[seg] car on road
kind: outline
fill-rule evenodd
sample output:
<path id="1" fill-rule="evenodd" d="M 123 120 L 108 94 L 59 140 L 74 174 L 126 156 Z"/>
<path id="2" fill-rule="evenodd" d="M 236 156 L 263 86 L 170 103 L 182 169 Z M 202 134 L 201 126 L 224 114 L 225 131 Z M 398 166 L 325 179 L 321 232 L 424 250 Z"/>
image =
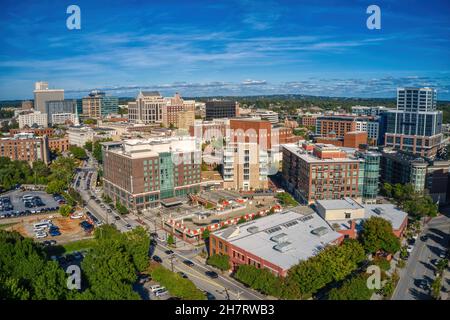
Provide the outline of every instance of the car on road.
<path id="1" fill-rule="evenodd" d="M 188 266 L 191 267 L 195 266 L 194 265 L 194 263 L 192 261 L 188 260 L 183 260 L 183 263 Z"/>
<path id="2" fill-rule="evenodd" d="M 205 291 L 205 295 L 208 301 L 209 300 L 216 300 L 216 298 L 212 293 Z"/>
<path id="3" fill-rule="evenodd" d="M 109 213 L 112 213 L 112 210 L 111 209 L 107 209 L 108 214 Z"/>
<path id="4" fill-rule="evenodd" d="M 133 229 L 132 228 L 131 223 L 130 225 L 129 223 L 124 226 L 129 230 Z"/>
<path id="5" fill-rule="evenodd" d="M 116 216 L 118 215 L 114 216 L 114 219 L 117 221 L 121 219 L 120 216 Z"/>
<path id="6" fill-rule="evenodd" d="M 439 253 L 439 257 L 442 259 L 445 259 L 446 257 L 446 251 L 444 251 L 446 250 L 442 251 Z"/>
<path id="7" fill-rule="evenodd" d="M 160 263 L 162 263 L 162 259 L 158 256 L 154 255 L 152 258 L 155 262 Z"/>
<path id="8" fill-rule="evenodd" d="M 408 253 L 411 253 L 413 251 L 414 247 L 413 245 L 408 245 L 407 249 L 406 249 Z"/>
<path id="9" fill-rule="evenodd" d="M 420 239 L 422 242 L 426 242 L 428 239 L 428 235 L 424 235 L 420 237 Z"/>
<path id="10" fill-rule="evenodd" d="M 166 250 L 164 251 L 166 255 L 170 255 L 174 253 L 172 250 Z"/>
<path id="11" fill-rule="evenodd" d="M 180 272 L 177 273 L 182 277 L 182 278 L 187 279 L 188 277 L 185 273 L 180 271 Z"/>
<path id="12" fill-rule="evenodd" d="M 218 278 L 218 274 L 216 272 L 212 271 L 206 271 L 205 274 L 206 275 L 211 278 L 214 279 Z"/>
<path id="13" fill-rule="evenodd" d="M 158 297 L 163 296 L 169 293 L 168 292 L 165 288 L 164 288 L 162 288 L 154 292 L 155 296 Z"/>

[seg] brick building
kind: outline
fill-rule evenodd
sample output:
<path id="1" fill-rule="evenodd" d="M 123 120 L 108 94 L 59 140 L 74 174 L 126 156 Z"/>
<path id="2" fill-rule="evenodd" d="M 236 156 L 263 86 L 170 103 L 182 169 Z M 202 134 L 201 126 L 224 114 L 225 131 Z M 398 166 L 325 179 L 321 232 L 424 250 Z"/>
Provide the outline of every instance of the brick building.
<path id="1" fill-rule="evenodd" d="M 12 137 L 4 138 L 0 138 L 0 157 L 7 157 L 13 160 L 21 160 L 26 161 L 31 163 L 38 160 L 42 161 L 47 164 L 49 163 L 49 155 L 48 140 L 47 136 L 38 137 L 31 133 L 20 133 L 15 135 Z"/>
<path id="2" fill-rule="evenodd" d="M 104 190 L 114 201 L 118 200 L 127 207 L 133 210 L 140 210 L 157 206 L 167 199 L 196 192 L 200 189 L 201 179 L 200 175 L 201 153 L 197 146 L 195 139 L 190 137 L 172 137 L 146 140 L 141 139 L 127 140 L 120 142 L 109 142 L 103 143 L 104 149 Z"/>
<path id="3" fill-rule="evenodd" d="M 338 199 L 346 197 L 353 197 L 355 198 L 359 196 L 358 183 L 360 161 L 355 158 L 349 158 L 347 154 L 336 146 L 325 144 L 307 145 L 285 144 L 283 147 L 283 158 L 282 173 L 285 183 L 285 187 L 299 200 L 304 203 L 312 204 L 319 199 Z"/>
<path id="4" fill-rule="evenodd" d="M 48 141 L 49 149 L 53 151 L 63 152 L 68 151 L 70 145 L 69 143 L 69 139 L 66 135 L 66 137 L 59 137 L 49 138 Z"/>
<path id="5" fill-rule="evenodd" d="M 211 233 L 209 240 L 210 254 L 219 254 L 228 255 L 230 259 L 230 268 L 235 271 L 239 265 L 252 265 L 259 269 L 266 269 L 275 275 L 284 277 L 291 267 L 315 255 L 327 246 L 340 244 L 344 236 L 334 230 L 318 215 L 309 207 L 301 206 L 279 213 L 272 214 L 253 221 L 230 227 Z"/>

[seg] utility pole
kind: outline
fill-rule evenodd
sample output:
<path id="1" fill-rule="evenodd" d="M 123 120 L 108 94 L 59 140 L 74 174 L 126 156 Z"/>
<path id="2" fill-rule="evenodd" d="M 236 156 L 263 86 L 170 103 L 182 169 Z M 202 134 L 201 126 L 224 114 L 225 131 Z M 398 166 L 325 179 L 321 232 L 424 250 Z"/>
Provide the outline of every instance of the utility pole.
<path id="1" fill-rule="evenodd" d="M 173 253 L 169 258 L 171 265 L 171 271 L 174 272 L 174 267 L 173 260 L 175 259 L 175 255 Z"/>

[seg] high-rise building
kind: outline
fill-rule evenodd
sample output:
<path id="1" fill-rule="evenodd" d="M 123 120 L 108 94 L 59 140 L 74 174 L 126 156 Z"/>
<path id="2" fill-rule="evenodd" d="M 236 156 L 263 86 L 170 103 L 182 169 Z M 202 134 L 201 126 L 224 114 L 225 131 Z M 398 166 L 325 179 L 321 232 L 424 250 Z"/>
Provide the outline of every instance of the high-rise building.
<path id="1" fill-rule="evenodd" d="M 172 127 L 189 130 L 187 129 L 194 124 L 195 116 L 195 100 L 183 100 L 178 92 L 173 97 L 169 98 L 165 98 L 166 104 L 162 109 L 162 122 L 164 126 L 168 127 Z"/>
<path id="2" fill-rule="evenodd" d="M 13 160 L 17 160 L 26 161 L 31 163 L 40 160 L 47 164 L 49 163 L 49 153 L 48 140 L 47 136 L 37 137 L 31 133 L 20 133 L 15 135 L 12 137 L 4 138 L 0 138 L 0 157 L 7 157 Z"/>
<path id="3" fill-rule="evenodd" d="M 415 191 L 420 192 L 424 191 L 428 164 L 424 159 L 403 151 L 393 150 L 389 148 L 386 148 L 381 151 L 381 158 L 380 162 L 381 172 L 381 182 L 383 183 L 398 184 L 396 183 L 405 184 L 412 184 Z"/>
<path id="4" fill-rule="evenodd" d="M 229 100 L 211 100 L 206 102 L 206 115 L 205 120 L 210 120 L 220 118 L 233 118 L 239 115 L 239 105 L 237 102 Z"/>
<path id="5" fill-rule="evenodd" d="M 387 111 L 387 119 L 385 139 L 385 145 L 391 147 L 426 157 L 433 158 L 442 146 L 443 137 L 442 132 L 442 124 L 443 116 L 442 111 L 436 110 L 436 90 L 431 88 L 397 88 L 397 109 Z"/>
<path id="6" fill-rule="evenodd" d="M 75 120 L 75 117 L 77 113 L 77 101 L 74 99 L 68 99 L 64 100 L 52 101 L 47 101 L 45 107 L 48 118 L 48 124 L 63 124 L 65 119 L 71 120 Z M 75 124 L 76 121 L 72 123 Z"/>
<path id="7" fill-rule="evenodd" d="M 162 123 L 163 119 L 163 109 L 166 105 L 166 100 L 161 96 L 159 92 L 155 91 L 141 91 L 138 95 L 135 102 L 128 102 L 128 115 L 130 123 L 138 123 L 147 124 L 158 123 Z"/>
<path id="8" fill-rule="evenodd" d="M 227 143 L 224 149 L 223 168 L 223 186 L 225 189 L 240 190 L 246 191 L 251 190 L 268 189 L 268 177 L 267 179 L 269 162 L 267 153 L 264 149 L 260 148 L 258 143 L 254 142 L 244 142 L 232 143 Z"/>
<path id="9" fill-rule="evenodd" d="M 83 115 L 87 117 L 96 119 L 105 118 L 107 115 L 119 112 L 118 111 L 118 98 L 113 96 L 108 96 L 103 92 L 98 90 L 94 90 L 89 93 L 90 94 L 82 99 L 82 105 Z"/>
<path id="10" fill-rule="evenodd" d="M 359 177 L 358 185 L 359 195 L 365 203 L 376 203 L 376 199 L 378 195 L 379 191 L 380 167 L 380 162 L 381 154 L 378 152 L 369 150 L 367 151 L 357 151 L 355 155 L 360 161 L 358 179 Z"/>
<path id="11" fill-rule="evenodd" d="M 64 89 L 48 89 L 48 82 L 35 82 L 34 99 L 34 109 L 42 113 L 46 113 L 46 101 L 64 100 Z"/>
<path id="12" fill-rule="evenodd" d="M 186 136 L 144 140 L 143 139 L 127 140 L 121 142 L 103 142 L 104 180 L 104 189 L 106 194 L 112 198 L 114 202 L 119 201 L 127 207 L 133 210 L 143 210 L 170 201 L 175 197 L 184 196 L 199 190 L 201 182 L 200 174 L 201 168 L 201 150 L 194 138 Z"/>

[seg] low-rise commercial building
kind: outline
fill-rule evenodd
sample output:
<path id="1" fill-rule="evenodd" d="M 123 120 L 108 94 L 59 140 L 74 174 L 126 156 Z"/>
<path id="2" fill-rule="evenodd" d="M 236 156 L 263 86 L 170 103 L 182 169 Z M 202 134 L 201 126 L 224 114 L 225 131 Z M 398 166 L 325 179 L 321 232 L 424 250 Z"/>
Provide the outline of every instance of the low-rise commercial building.
<path id="1" fill-rule="evenodd" d="M 344 236 L 334 230 L 317 214 L 310 207 L 297 207 L 286 211 L 269 215 L 253 221 L 230 227 L 211 233 L 209 241 L 211 254 L 221 254 L 230 256 L 230 268 L 236 270 L 239 265 L 251 265 L 261 269 L 266 269 L 278 276 L 286 276 L 289 269 L 300 262 L 316 255 L 327 246 L 339 244 L 343 240 Z"/>
<path id="2" fill-rule="evenodd" d="M 76 145 L 74 146 L 84 147 L 85 143 L 89 141 L 93 141 L 95 133 L 93 129 L 89 127 L 85 126 L 71 126 L 67 131 L 69 141 L 70 145 Z"/>
<path id="3" fill-rule="evenodd" d="M 398 237 L 402 236 L 407 226 L 408 218 L 408 214 L 393 204 L 361 204 L 350 198 L 335 200 L 320 200 L 316 201 L 315 207 L 318 214 L 336 231 L 342 234 L 347 238 L 355 239 L 362 230 L 364 221 L 372 217 L 379 217 L 389 221 L 392 226 L 394 234 Z"/>

